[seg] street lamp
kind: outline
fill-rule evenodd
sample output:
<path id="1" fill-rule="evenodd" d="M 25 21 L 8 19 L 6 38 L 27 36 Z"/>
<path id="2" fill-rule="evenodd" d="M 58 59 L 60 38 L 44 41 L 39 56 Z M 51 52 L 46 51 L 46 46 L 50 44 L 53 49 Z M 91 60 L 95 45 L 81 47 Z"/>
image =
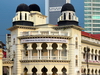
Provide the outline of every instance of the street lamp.
<path id="1" fill-rule="evenodd" d="M 88 58 L 90 49 L 88 46 L 85 48 L 86 57 L 86 61 L 87 67 L 87 75 L 89 75 L 88 72 L 88 66 L 89 68 L 88 60 L 89 56 Z"/>

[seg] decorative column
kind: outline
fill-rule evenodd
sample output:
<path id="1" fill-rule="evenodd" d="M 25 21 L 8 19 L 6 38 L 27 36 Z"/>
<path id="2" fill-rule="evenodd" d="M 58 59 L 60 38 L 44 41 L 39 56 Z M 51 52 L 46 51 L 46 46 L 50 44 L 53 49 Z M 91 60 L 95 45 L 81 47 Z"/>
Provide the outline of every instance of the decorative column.
<path id="1" fill-rule="evenodd" d="M 39 50 L 37 50 L 38 60 L 39 58 Z"/>
<path id="2" fill-rule="evenodd" d="M 62 51 L 62 43 L 59 43 L 57 48 L 58 52 L 58 60 L 62 58 L 61 51 L 62 53 L 61 49 Z"/>
<path id="3" fill-rule="evenodd" d="M 9 66 L 9 75 L 11 75 L 11 66 Z"/>
<path id="4" fill-rule="evenodd" d="M 42 46 L 41 48 L 42 43 L 37 43 L 37 49 L 36 47 L 38 54 L 38 59 L 41 59 L 41 54 Z"/>
<path id="5" fill-rule="evenodd" d="M 28 43 L 28 49 L 27 47 L 28 53 L 28 58 L 29 60 L 32 59 L 32 43 Z"/>
<path id="6" fill-rule="evenodd" d="M 47 45 L 48 55 L 48 59 L 52 59 L 52 43 L 47 43 L 48 47 Z"/>
<path id="7" fill-rule="evenodd" d="M 48 59 L 50 59 L 50 50 L 48 50 Z"/>

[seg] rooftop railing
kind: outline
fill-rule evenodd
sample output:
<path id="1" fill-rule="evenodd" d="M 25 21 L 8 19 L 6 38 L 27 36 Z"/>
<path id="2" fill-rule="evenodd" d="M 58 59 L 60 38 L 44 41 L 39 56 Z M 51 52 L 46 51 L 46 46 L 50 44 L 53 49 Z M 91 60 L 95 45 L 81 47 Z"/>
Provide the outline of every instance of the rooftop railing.
<path id="1" fill-rule="evenodd" d="M 69 36 L 68 32 L 58 31 L 23 31 L 25 32 L 20 32 L 20 36 L 26 36 L 39 35 L 56 35 L 65 36 Z"/>

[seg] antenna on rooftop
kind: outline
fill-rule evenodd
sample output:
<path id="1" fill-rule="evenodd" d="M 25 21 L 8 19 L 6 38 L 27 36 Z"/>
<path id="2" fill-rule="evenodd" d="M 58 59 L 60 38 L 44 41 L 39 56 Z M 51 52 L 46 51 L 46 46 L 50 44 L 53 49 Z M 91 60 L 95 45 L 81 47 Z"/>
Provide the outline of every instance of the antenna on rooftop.
<path id="1" fill-rule="evenodd" d="M 70 0 L 66 0 L 66 3 L 70 3 Z"/>

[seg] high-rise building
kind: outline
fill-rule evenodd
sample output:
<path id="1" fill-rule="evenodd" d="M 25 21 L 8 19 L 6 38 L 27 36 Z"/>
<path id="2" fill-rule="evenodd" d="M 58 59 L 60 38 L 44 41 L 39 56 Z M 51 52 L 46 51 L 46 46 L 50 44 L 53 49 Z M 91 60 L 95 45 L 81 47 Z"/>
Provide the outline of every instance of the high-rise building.
<path id="1" fill-rule="evenodd" d="M 100 34 L 100 0 L 84 0 L 84 22 L 85 26 L 83 27 L 85 27 L 85 31 L 89 33 L 96 34 Z"/>
<path id="2" fill-rule="evenodd" d="M 45 0 L 45 13 L 47 17 L 48 15 L 47 19 L 47 23 L 53 24 L 57 24 L 57 20 L 58 22 L 57 17 L 58 19 L 61 14 L 61 11 L 60 13 L 62 6 L 62 5 L 66 3 L 66 0 Z"/>

